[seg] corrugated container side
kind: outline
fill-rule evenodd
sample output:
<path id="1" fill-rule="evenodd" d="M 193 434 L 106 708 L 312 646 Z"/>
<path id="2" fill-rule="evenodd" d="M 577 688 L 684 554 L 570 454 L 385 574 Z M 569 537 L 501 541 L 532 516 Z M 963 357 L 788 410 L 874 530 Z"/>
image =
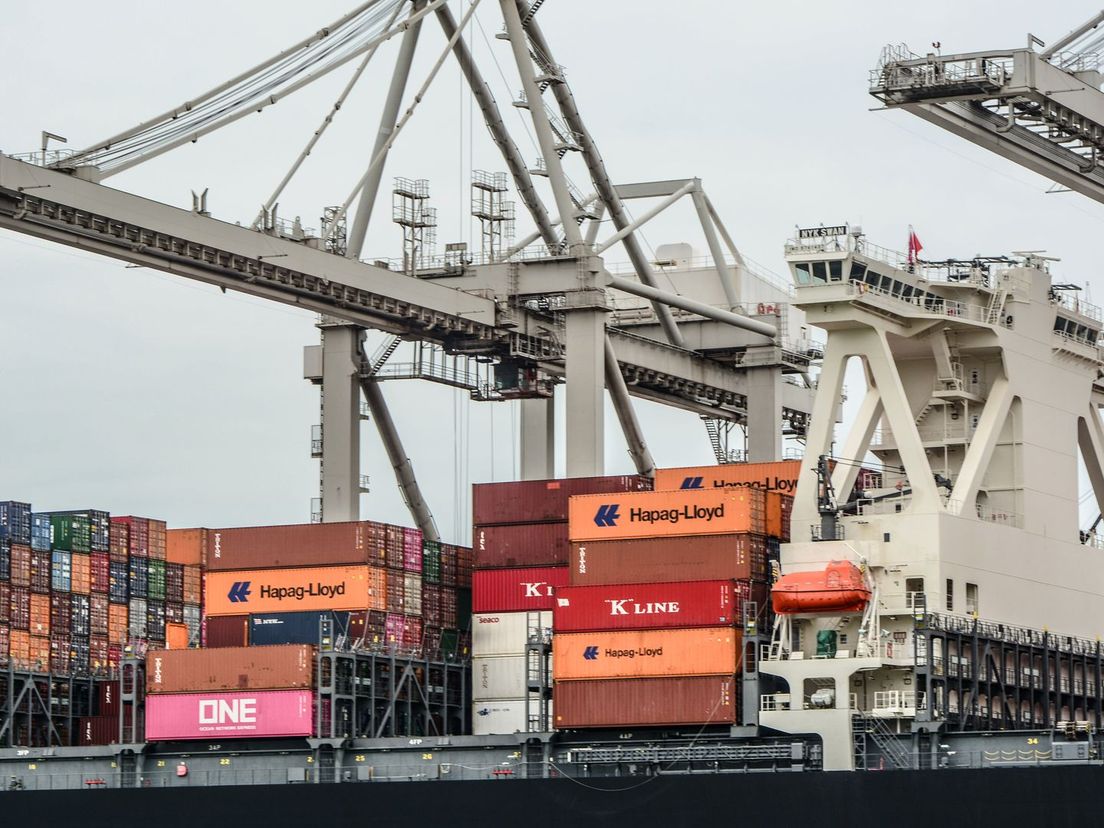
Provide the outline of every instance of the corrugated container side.
<path id="1" fill-rule="evenodd" d="M 31 575 L 32 550 L 30 546 L 11 543 L 11 582 L 13 586 L 22 587 L 30 587 Z M 49 550 L 45 550 L 45 554 L 49 555 Z"/>
<path id="2" fill-rule="evenodd" d="M 505 735 L 528 731 L 529 724 L 527 714 L 534 717 L 540 709 L 540 698 L 534 694 L 530 696 L 527 709 L 525 699 L 487 700 L 472 704 L 472 721 L 473 735 Z M 553 703 L 549 702 L 550 716 L 554 711 Z"/>
<path id="3" fill-rule="evenodd" d="M 146 658 L 147 693 L 202 693 L 231 690 L 273 690 L 310 688 L 313 682 L 314 668 L 313 649 L 307 644 L 230 648 L 150 651 Z"/>
<path id="4" fill-rule="evenodd" d="M 29 600 L 30 618 L 29 632 L 33 635 L 48 636 L 50 631 L 51 599 L 49 594 L 36 594 L 32 593 Z"/>
<path id="5" fill-rule="evenodd" d="M 55 634 L 61 634 L 68 635 L 71 631 L 72 614 L 71 609 L 71 597 L 69 593 L 55 592 L 50 597 L 51 604 L 50 609 L 50 630 Z"/>
<path id="6" fill-rule="evenodd" d="M 205 634 L 204 647 L 211 648 L 243 647 L 248 644 L 248 615 L 240 615 L 236 616 L 224 616 L 206 617 L 204 621 Z"/>
<path id="7" fill-rule="evenodd" d="M 293 611 L 382 609 L 386 607 L 386 595 L 379 590 L 383 581 L 378 569 L 366 566 L 335 566 L 311 568 L 208 572 L 206 576 L 206 612 L 207 616 L 232 615 L 253 612 L 280 612 Z"/>
<path id="8" fill-rule="evenodd" d="M 554 593 L 558 589 L 568 585 L 568 566 L 544 567 L 476 570 L 473 574 L 472 599 L 472 610 L 477 613 L 509 612 L 551 610 L 555 605 Z"/>
<path id="9" fill-rule="evenodd" d="M 324 611 L 263 614 L 256 614 L 249 616 L 249 642 L 251 646 L 263 645 L 314 644 L 319 642 L 322 619 L 330 619 L 332 634 L 347 634 L 348 614 Z"/>
<path id="10" fill-rule="evenodd" d="M 79 594 L 86 595 L 90 592 L 91 584 L 91 562 L 89 553 L 72 552 L 72 578 L 71 591 Z"/>
<path id="11" fill-rule="evenodd" d="M 121 604 L 111 603 L 108 609 L 108 640 L 110 645 L 121 645 L 125 643 L 128 637 L 129 627 L 129 609 L 127 604 Z"/>
<path id="12" fill-rule="evenodd" d="M 490 700 L 523 699 L 527 692 L 528 680 L 526 659 L 524 655 L 501 655 L 499 656 L 475 656 L 472 660 L 472 700 L 476 702 Z"/>
<path id="13" fill-rule="evenodd" d="M 72 577 L 72 566 L 71 559 L 72 553 L 61 550 L 54 550 L 51 554 L 51 589 L 55 592 L 70 592 Z"/>
<path id="14" fill-rule="evenodd" d="M 566 680 L 610 678 L 636 678 L 687 675 L 735 675 L 740 651 L 740 633 L 733 628 L 695 628 L 622 631 L 601 631 L 554 635 L 553 640 L 554 676 L 557 681 Z"/>
<path id="15" fill-rule="evenodd" d="M 502 613 L 476 614 L 472 616 L 472 651 L 474 656 L 524 655 L 529 633 L 530 612 L 504 612 Z M 539 634 L 546 638 L 551 635 L 553 619 L 551 612 L 541 612 L 533 619 L 539 628 Z"/>
<path id="16" fill-rule="evenodd" d="M 129 578 L 127 561 L 111 560 L 109 564 L 109 600 L 113 603 L 125 605 L 129 598 Z"/>
<path id="17" fill-rule="evenodd" d="M 569 505 L 569 538 L 574 541 L 583 541 L 737 533 L 764 534 L 766 522 L 765 490 L 746 487 L 731 488 L 627 493 L 611 497 L 604 495 L 585 495 L 571 498 Z"/>
<path id="18" fill-rule="evenodd" d="M 123 524 L 126 528 L 127 548 L 129 555 L 145 558 L 149 556 L 149 521 L 145 518 L 130 516 L 118 516 L 111 519 L 113 524 Z"/>
<path id="19" fill-rule="evenodd" d="M 385 610 L 390 613 L 402 613 L 404 609 L 405 575 L 400 571 L 394 570 L 386 570 L 386 591 Z"/>
<path id="20" fill-rule="evenodd" d="M 11 617 L 11 595 L 12 587 L 10 583 L 0 582 L 0 624 L 9 625 Z M 0 656 L 4 653 L 0 648 Z"/>
<path id="21" fill-rule="evenodd" d="M 146 738 L 152 741 L 175 739 L 247 738 L 289 736 L 310 736 L 313 732 L 314 697 L 310 690 L 215 693 L 159 694 L 146 699 Z"/>
<path id="22" fill-rule="evenodd" d="M 483 526 L 518 523 L 542 523 L 568 520 L 568 498 L 577 495 L 645 491 L 651 489 L 651 480 L 637 476 L 609 476 L 603 477 L 552 479 L 548 480 L 477 484 L 472 486 L 473 524 Z"/>
<path id="23" fill-rule="evenodd" d="M 30 583 L 31 590 L 36 593 L 47 594 L 51 591 L 52 557 L 50 552 L 31 552 Z"/>
<path id="24" fill-rule="evenodd" d="M 110 563 L 109 552 L 93 552 L 89 558 L 90 572 L 89 588 L 92 593 L 107 594 L 110 590 Z"/>
<path id="25" fill-rule="evenodd" d="M 473 530 L 473 564 L 476 569 L 566 565 L 569 556 L 568 526 L 564 521 L 555 523 L 517 524 L 498 526 L 475 526 Z"/>
<path id="26" fill-rule="evenodd" d="M 711 580 L 763 580 L 769 573 L 766 540 L 760 535 L 739 534 L 731 535 L 689 536 L 665 539 L 641 539 L 572 543 L 569 582 L 574 586 L 634 583 L 654 583 Z"/>
<path id="27" fill-rule="evenodd" d="M 208 530 L 205 567 L 211 571 L 366 564 L 379 566 L 381 548 L 366 522 L 344 522 L 216 529 Z"/>
<path id="28" fill-rule="evenodd" d="M 146 598 L 131 598 L 128 605 L 128 633 L 130 638 L 135 639 L 141 639 L 145 638 L 147 634 L 148 616 L 148 606 Z"/>
<path id="29" fill-rule="evenodd" d="M 29 545 L 31 541 L 31 504 L 15 501 L 1 501 L 0 506 L 0 536 L 6 537 L 14 543 Z"/>
<path id="30" fill-rule="evenodd" d="M 165 521 L 152 519 L 148 519 L 149 545 L 149 558 L 161 561 L 166 560 L 167 548 L 166 534 L 167 530 Z"/>
<path id="31" fill-rule="evenodd" d="M 404 605 L 403 610 L 407 615 L 416 616 L 420 616 L 422 612 L 422 579 L 420 575 L 412 572 L 407 572 L 404 577 Z"/>
<path id="32" fill-rule="evenodd" d="M 70 616 L 71 631 L 74 636 L 87 637 L 91 634 L 91 606 L 90 597 L 86 595 L 75 595 L 70 595 Z"/>
<path id="33" fill-rule="evenodd" d="M 735 463 L 698 467 L 683 467 L 667 469 L 657 469 L 655 475 L 655 491 L 736 487 L 752 487 L 794 495 L 801 468 L 802 460 L 786 460 L 776 462 L 754 463 Z"/>
<path id="34" fill-rule="evenodd" d="M 52 523 L 49 514 L 32 514 L 31 519 L 31 529 L 30 544 L 31 548 L 37 551 L 50 551 L 52 547 L 52 540 L 53 536 Z"/>
<path id="35" fill-rule="evenodd" d="M 109 554 L 112 561 L 117 561 L 125 563 L 129 555 L 129 525 L 118 521 L 112 520 L 109 527 Z"/>
<path id="36" fill-rule="evenodd" d="M 11 570 L 11 542 L 7 539 L 0 539 L 0 582 L 10 582 Z"/>
<path id="37" fill-rule="evenodd" d="M 204 563 L 206 555 L 207 541 L 209 530 L 205 528 L 193 528 L 189 529 L 169 529 L 166 533 L 166 560 L 172 563 L 194 565 L 198 566 Z"/>
<path id="38" fill-rule="evenodd" d="M 557 682 L 554 688 L 555 707 L 553 719 L 556 729 L 722 724 L 737 723 L 739 711 L 739 697 L 737 680 L 729 676 L 626 679 Z"/>
<path id="39" fill-rule="evenodd" d="M 554 616 L 554 632 L 579 632 L 595 630 L 706 627 L 730 626 L 740 622 L 742 605 L 732 581 L 720 581 L 562 587 L 556 594 Z"/>
<path id="40" fill-rule="evenodd" d="M 29 631 L 30 621 L 30 592 L 28 587 L 20 587 L 13 585 L 11 589 L 9 613 L 9 622 L 13 630 Z"/>
<path id="41" fill-rule="evenodd" d="M 101 745 L 107 745 L 117 743 L 119 739 L 119 719 L 117 715 L 113 716 L 83 717 L 79 721 L 77 744 L 84 746 Z"/>

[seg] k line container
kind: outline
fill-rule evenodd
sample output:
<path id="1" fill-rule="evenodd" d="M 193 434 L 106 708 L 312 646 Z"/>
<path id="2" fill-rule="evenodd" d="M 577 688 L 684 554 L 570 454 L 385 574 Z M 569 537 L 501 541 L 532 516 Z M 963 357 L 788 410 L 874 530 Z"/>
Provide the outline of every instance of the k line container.
<path id="1" fill-rule="evenodd" d="M 740 487 L 715 489 L 625 493 L 618 495 L 590 495 L 571 498 L 569 536 L 573 541 L 605 540 L 741 533 L 764 533 L 766 524 L 765 492 L 759 489 Z"/>
<path id="2" fill-rule="evenodd" d="M 386 609 L 386 583 L 384 570 L 366 566 L 336 566 L 311 568 L 208 572 L 206 578 L 206 614 L 212 616 L 294 611 Z"/>
<path id="3" fill-rule="evenodd" d="M 670 582 L 709 580 L 760 580 L 766 578 L 769 568 L 766 543 L 762 536 L 742 534 L 738 535 L 714 535 L 656 539 L 641 539 L 572 543 L 569 579 L 572 586 L 631 583 Z"/>
<path id="4" fill-rule="evenodd" d="M 382 565 L 381 551 L 383 544 L 375 532 L 370 531 L 372 523 L 356 522 L 283 525 L 208 530 L 205 565 L 208 571 L 365 564 Z M 401 559 L 402 542 L 400 534 L 399 546 Z"/>
<path id="5" fill-rule="evenodd" d="M 524 653 L 529 633 L 529 613 L 523 612 L 478 614 L 472 616 L 472 651 L 474 656 L 520 655 Z M 539 625 L 541 635 L 551 635 L 553 617 L 551 612 L 540 612 L 534 619 Z"/>
<path id="6" fill-rule="evenodd" d="M 472 610 L 478 613 L 533 611 L 551 610 L 555 606 L 554 592 L 568 584 L 568 566 L 553 566 L 549 567 L 535 567 L 477 570 L 473 573 Z"/>
<path id="7" fill-rule="evenodd" d="M 554 677 L 557 681 L 566 680 L 702 675 L 734 675 L 737 669 L 740 641 L 739 632 L 732 628 L 717 627 L 672 630 L 613 631 L 561 634 L 553 636 Z"/>
<path id="8" fill-rule="evenodd" d="M 553 721 L 556 729 L 721 724 L 736 723 L 738 715 L 738 696 L 736 680 L 728 676 L 655 678 L 557 682 L 554 688 L 555 707 Z"/>
<path id="9" fill-rule="evenodd" d="M 314 670 L 313 649 L 308 645 L 295 644 L 281 646 L 149 651 L 146 658 L 147 693 L 202 693 L 231 690 L 270 690 L 311 688 Z"/>
<path id="10" fill-rule="evenodd" d="M 475 526 L 473 530 L 473 556 L 475 569 L 560 565 L 567 564 L 569 549 L 567 524 L 563 521 L 551 523 L 518 524 L 498 526 Z"/>
<path id="11" fill-rule="evenodd" d="M 542 523 L 568 520 L 568 500 L 571 496 L 612 492 L 631 492 L 651 490 L 651 480 L 637 476 L 608 476 L 604 477 L 557 479 L 503 483 L 476 484 L 472 487 L 473 525 L 484 526 L 502 524 Z"/>
<path id="12" fill-rule="evenodd" d="M 685 467 L 666 469 L 657 469 L 655 475 L 655 491 L 736 487 L 751 487 L 793 495 L 795 491 L 802 463 L 799 459 L 764 463 L 736 463 L 699 467 Z"/>
<path id="13" fill-rule="evenodd" d="M 707 581 L 577 587 L 560 588 L 557 592 L 553 617 L 555 633 L 598 630 L 706 627 L 731 626 L 740 621 L 741 601 L 731 581 Z"/>
<path id="14" fill-rule="evenodd" d="M 285 690 L 252 692 L 168 694 L 149 696 L 146 701 L 146 738 L 152 741 L 176 739 L 246 738 L 288 736 L 310 736 L 313 731 L 313 694 L 308 690 Z"/>

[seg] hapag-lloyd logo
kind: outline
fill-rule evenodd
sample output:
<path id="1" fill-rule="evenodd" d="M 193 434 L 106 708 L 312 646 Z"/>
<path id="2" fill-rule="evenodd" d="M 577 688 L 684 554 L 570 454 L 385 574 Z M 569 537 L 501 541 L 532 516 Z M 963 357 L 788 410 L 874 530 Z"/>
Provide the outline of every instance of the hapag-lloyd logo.
<path id="1" fill-rule="evenodd" d="M 797 483 L 797 478 L 785 478 L 777 476 L 765 477 L 761 480 L 738 482 L 732 482 L 721 479 L 711 479 L 707 487 L 702 476 L 687 476 L 682 482 L 679 488 L 683 490 L 711 488 L 737 488 L 741 487 L 754 488 L 790 493 L 796 491 Z"/>
<path id="2" fill-rule="evenodd" d="M 724 517 L 725 503 L 713 507 L 685 504 L 679 508 L 661 509 L 645 509 L 638 507 L 630 508 L 628 513 L 629 523 L 664 523 L 677 524 L 683 521 L 702 521 L 707 523 Z M 618 504 L 602 504 L 593 519 L 596 526 L 604 528 L 616 527 L 621 517 Z"/>
<path id="3" fill-rule="evenodd" d="M 327 598 L 342 596 L 346 595 L 346 581 L 334 584 L 324 584 L 320 582 L 316 582 L 294 587 L 278 587 L 266 585 L 262 585 L 259 590 L 261 598 L 278 601 L 289 600 L 301 601 L 312 597 Z"/>

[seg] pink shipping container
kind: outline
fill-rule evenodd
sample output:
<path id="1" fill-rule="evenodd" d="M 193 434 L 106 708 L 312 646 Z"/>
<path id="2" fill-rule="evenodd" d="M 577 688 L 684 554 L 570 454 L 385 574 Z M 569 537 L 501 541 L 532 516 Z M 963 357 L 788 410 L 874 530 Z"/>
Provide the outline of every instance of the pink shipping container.
<path id="1" fill-rule="evenodd" d="M 652 486 L 650 479 L 634 476 L 609 476 L 605 477 L 577 478 L 480 484 L 472 486 L 473 510 L 473 524 L 485 526 L 501 524 L 536 523 L 568 520 L 568 499 L 574 495 L 643 491 L 651 490 Z"/>
<path id="2" fill-rule="evenodd" d="M 406 616 L 404 623 L 403 639 L 402 643 L 404 648 L 410 650 L 419 649 L 422 645 L 423 621 L 421 617 Z"/>
<path id="3" fill-rule="evenodd" d="M 473 530 L 473 556 L 475 569 L 533 566 L 566 565 L 569 561 L 570 547 L 568 539 L 568 524 L 564 522 L 552 522 L 498 526 L 476 526 Z"/>
<path id="4" fill-rule="evenodd" d="M 148 696 L 146 702 L 146 738 L 150 740 L 308 736 L 313 733 L 313 693 L 308 690 L 171 694 Z"/>
<path id="5" fill-rule="evenodd" d="M 552 610 L 555 605 L 554 592 L 569 583 L 569 569 L 565 566 L 500 569 L 483 569 L 473 572 L 472 601 L 472 611 L 478 613 Z"/>
<path id="6" fill-rule="evenodd" d="M 388 612 L 386 618 L 384 634 L 386 643 L 392 645 L 401 646 L 404 640 L 406 617 L 400 613 Z"/>
<path id="7" fill-rule="evenodd" d="M 739 622 L 742 602 L 731 581 L 696 581 L 671 583 L 564 587 L 556 591 L 553 626 L 556 632 L 576 632 L 597 630 L 708 627 L 728 626 Z"/>

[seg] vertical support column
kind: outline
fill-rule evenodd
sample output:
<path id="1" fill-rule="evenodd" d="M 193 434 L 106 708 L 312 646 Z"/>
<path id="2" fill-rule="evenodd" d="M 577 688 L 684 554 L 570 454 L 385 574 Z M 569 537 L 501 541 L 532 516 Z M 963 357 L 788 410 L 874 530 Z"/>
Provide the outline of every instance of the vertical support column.
<path id="1" fill-rule="evenodd" d="M 555 413 L 554 398 L 546 399 L 524 399 L 520 401 L 520 476 L 522 480 L 541 480 L 555 477 Z"/>
<path id="2" fill-rule="evenodd" d="M 602 308 L 584 308 L 570 309 L 566 314 L 566 340 L 567 344 L 566 377 L 567 398 L 566 404 L 567 477 L 599 476 L 604 472 L 604 445 L 605 331 L 606 313 Z"/>
<path id="3" fill-rule="evenodd" d="M 323 360 L 322 371 L 322 459 L 321 492 L 324 523 L 360 520 L 360 413 L 359 358 L 361 330 L 355 326 L 336 325 L 322 327 Z"/>
<path id="4" fill-rule="evenodd" d="M 690 194 L 700 221 L 714 264 L 719 276 L 730 310 L 734 310 L 739 303 L 739 299 L 731 272 L 728 266 L 702 190 L 698 181 L 698 188 Z"/>
<path id="5" fill-rule="evenodd" d="M 752 367 L 747 370 L 747 412 L 748 462 L 771 462 L 782 458 L 782 372 L 776 367 Z"/>
<path id="6" fill-rule="evenodd" d="M 615 412 L 618 418 L 627 444 L 628 450 L 641 477 L 655 478 L 655 463 L 644 439 L 642 431 L 634 410 L 626 382 L 621 372 L 613 346 L 607 333 L 604 352 L 606 383 Z"/>

